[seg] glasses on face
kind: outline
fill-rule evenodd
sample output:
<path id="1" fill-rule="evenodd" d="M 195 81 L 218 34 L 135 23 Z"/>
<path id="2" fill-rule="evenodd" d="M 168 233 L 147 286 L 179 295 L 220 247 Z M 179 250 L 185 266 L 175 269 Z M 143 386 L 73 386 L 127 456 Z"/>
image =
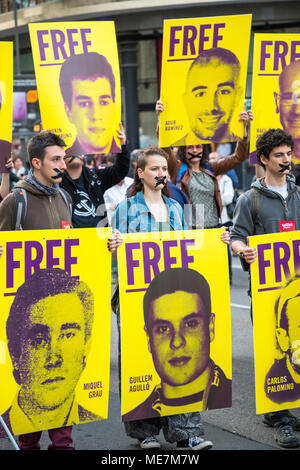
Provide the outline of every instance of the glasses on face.
<path id="1" fill-rule="evenodd" d="M 291 93 L 287 93 L 279 94 L 275 93 L 276 99 L 278 99 L 279 100 L 281 105 L 291 106 L 292 105 L 298 105 L 300 102 L 300 89 L 299 91 Z"/>

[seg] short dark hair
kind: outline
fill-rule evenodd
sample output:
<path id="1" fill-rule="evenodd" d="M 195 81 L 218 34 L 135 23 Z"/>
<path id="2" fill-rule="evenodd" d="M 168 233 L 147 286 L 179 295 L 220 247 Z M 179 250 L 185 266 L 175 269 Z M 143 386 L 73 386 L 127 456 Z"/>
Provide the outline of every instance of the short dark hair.
<path id="1" fill-rule="evenodd" d="M 266 166 L 261 162 L 261 158 L 262 154 L 268 160 L 270 154 L 274 148 L 285 145 L 289 147 L 293 150 L 294 146 L 294 141 L 290 134 L 287 133 L 281 129 L 277 128 L 278 129 L 270 129 L 263 134 L 257 139 L 256 146 L 256 154 L 258 162 L 262 167 Z"/>
<path id="2" fill-rule="evenodd" d="M 95 154 L 89 154 L 85 155 L 86 162 L 89 164 L 90 164 L 94 163 L 96 166 L 96 161 L 94 155 Z"/>
<path id="3" fill-rule="evenodd" d="M 94 304 L 93 295 L 90 289 L 84 282 L 72 277 L 64 270 L 56 268 L 50 269 L 39 269 L 18 288 L 16 295 L 10 309 L 9 315 L 6 324 L 6 333 L 9 353 L 12 359 L 19 360 L 21 353 L 21 340 L 25 325 L 25 321 L 29 316 L 32 305 L 45 298 L 63 293 L 75 293 L 79 298 L 83 306 L 85 321 L 85 342 L 87 342 L 91 335 L 94 315 Z"/>
<path id="4" fill-rule="evenodd" d="M 148 321 L 149 317 L 149 314 L 152 302 L 162 296 L 167 294 L 171 294 L 177 291 L 182 291 L 199 295 L 203 302 L 205 307 L 205 312 L 208 319 L 211 313 L 211 298 L 209 285 L 206 279 L 198 272 L 192 269 L 183 267 L 181 268 L 170 268 L 163 271 L 154 277 L 149 286 L 144 296 L 143 302 L 144 318 L 146 328 L 148 329 L 149 325 Z"/>
<path id="5" fill-rule="evenodd" d="M 59 80 L 61 94 L 65 104 L 71 109 L 72 97 L 72 79 L 89 80 L 94 80 L 99 77 L 104 77 L 108 79 L 110 83 L 113 102 L 115 99 L 115 77 L 111 66 L 106 57 L 95 52 L 88 52 L 69 57 L 61 66 Z"/>
<path id="6" fill-rule="evenodd" d="M 43 161 L 46 151 L 46 147 L 53 146 L 58 146 L 63 148 L 67 146 L 66 145 L 63 139 L 59 136 L 51 132 L 43 131 L 38 134 L 33 136 L 29 141 L 27 146 L 27 150 L 30 164 L 32 167 L 32 159 L 37 158 Z"/>
<path id="7" fill-rule="evenodd" d="M 218 60 L 220 63 L 232 66 L 235 70 L 238 76 L 240 72 L 240 61 L 233 52 L 224 48 L 217 47 L 201 51 L 200 53 L 194 60 L 189 68 L 188 73 L 191 71 L 194 66 L 198 65 L 202 66 L 203 65 L 207 65 L 214 59 Z"/>

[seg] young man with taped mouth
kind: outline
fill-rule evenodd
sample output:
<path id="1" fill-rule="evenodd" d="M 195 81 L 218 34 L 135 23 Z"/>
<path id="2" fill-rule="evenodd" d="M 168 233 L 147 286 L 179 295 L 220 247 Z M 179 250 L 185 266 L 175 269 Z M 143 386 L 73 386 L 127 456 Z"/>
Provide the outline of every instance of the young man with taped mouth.
<path id="1" fill-rule="evenodd" d="M 41 132 L 30 139 L 27 149 L 31 169 L 29 173 L 24 179 L 17 183 L 16 188 L 22 197 L 26 196 L 25 200 L 27 209 L 22 224 L 17 224 L 14 216 L 17 201 L 14 193 L 8 194 L 0 205 L 0 231 L 7 231 L 19 229 L 28 230 L 41 230 L 71 228 L 72 214 L 71 202 L 68 198 L 68 194 L 58 188 L 61 177 L 56 178 L 60 172 L 64 172 L 66 168 L 65 159 L 65 142 L 58 136 L 50 132 Z M 49 449 L 60 449 L 73 450 L 72 425 L 60 428 L 54 428 L 49 431 L 51 442 Z M 20 434 L 18 443 L 21 450 L 39 449 L 40 431 L 26 434 Z"/>
<path id="2" fill-rule="evenodd" d="M 58 136 L 52 133 L 44 131 L 36 135 L 29 141 L 28 148 L 28 153 L 31 169 L 26 177 L 15 185 L 15 189 L 20 191 L 21 194 L 26 192 L 27 204 L 27 210 L 22 229 L 27 230 L 57 229 L 71 227 L 70 208 L 71 201 L 68 195 L 64 190 L 60 190 L 59 185 L 66 167 L 65 160 L 65 142 Z M 15 230 L 14 217 L 14 212 L 16 205 L 15 194 L 12 192 L 5 197 L 0 206 L 0 231 Z"/>

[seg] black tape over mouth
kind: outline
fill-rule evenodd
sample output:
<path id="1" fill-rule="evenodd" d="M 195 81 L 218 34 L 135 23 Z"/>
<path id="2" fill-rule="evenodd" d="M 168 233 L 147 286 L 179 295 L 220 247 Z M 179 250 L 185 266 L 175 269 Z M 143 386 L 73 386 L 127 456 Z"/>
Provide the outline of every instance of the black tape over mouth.
<path id="1" fill-rule="evenodd" d="M 283 172 L 287 170 L 290 170 L 291 166 L 290 162 L 289 164 L 279 164 L 279 166 L 281 167 L 281 171 L 280 169 L 279 172 Z"/>
<path id="2" fill-rule="evenodd" d="M 161 184 L 165 185 L 166 183 L 166 181 L 167 177 L 165 176 L 161 177 L 155 177 L 155 179 L 157 182 L 155 186 L 155 188 Z"/>
<path id="3" fill-rule="evenodd" d="M 189 152 L 186 153 L 191 156 L 190 157 L 189 159 L 187 156 L 187 160 L 189 161 L 195 158 L 197 158 L 201 159 L 203 154 L 202 152 L 197 154 L 193 154 Z"/>
<path id="4" fill-rule="evenodd" d="M 61 178 L 64 174 L 65 173 L 56 168 L 54 168 L 54 170 L 57 174 L 56 175 L 51 177 L 51 178 L 55 180 L 56 179 L 57 179 Z"/>

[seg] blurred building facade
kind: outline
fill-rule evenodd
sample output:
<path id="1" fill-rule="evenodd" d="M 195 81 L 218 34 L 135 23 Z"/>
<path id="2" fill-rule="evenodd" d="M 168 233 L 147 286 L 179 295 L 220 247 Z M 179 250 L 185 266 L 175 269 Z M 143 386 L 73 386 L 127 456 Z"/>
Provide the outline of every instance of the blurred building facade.
<path id="1" fill-rule="evenodd" d="M 21 147 L 32 134 L 38 130 L 40 120 L 33 65 L 28 28 L 29 23 L 38 22 L 111 20 L 115 22 L 118 43 L 122 90 L 122 115 L 131 149 L 157 143 L 155 131 L 156 126 L 155 103 L 159 97 L 163 24 L 164 19 L 219 16 L 242 14 L 252 14 L 252 30 L 249 59 L 249 65 L 246 92 L 246 99 L 251 103 L 251 78 L 253 35 L 257 32 L 292 33 L 300 33 L 300 0 L 279 1 L 275 0 L 228 0 L 224 1 L 214 0 L 61 0 L 0 0 L 0 41 L 7 40 L 14 41 L 15 46 L 14 69 L 14 91 L 26 96 L 27 113 L 25 120 L 14 120 L 14 136 L 16 142 L 20 141 Z M 246 163 L 239 170 L 243 187 L 247 185 L 251 177 L 253 168 L 248 168 Z"/>

